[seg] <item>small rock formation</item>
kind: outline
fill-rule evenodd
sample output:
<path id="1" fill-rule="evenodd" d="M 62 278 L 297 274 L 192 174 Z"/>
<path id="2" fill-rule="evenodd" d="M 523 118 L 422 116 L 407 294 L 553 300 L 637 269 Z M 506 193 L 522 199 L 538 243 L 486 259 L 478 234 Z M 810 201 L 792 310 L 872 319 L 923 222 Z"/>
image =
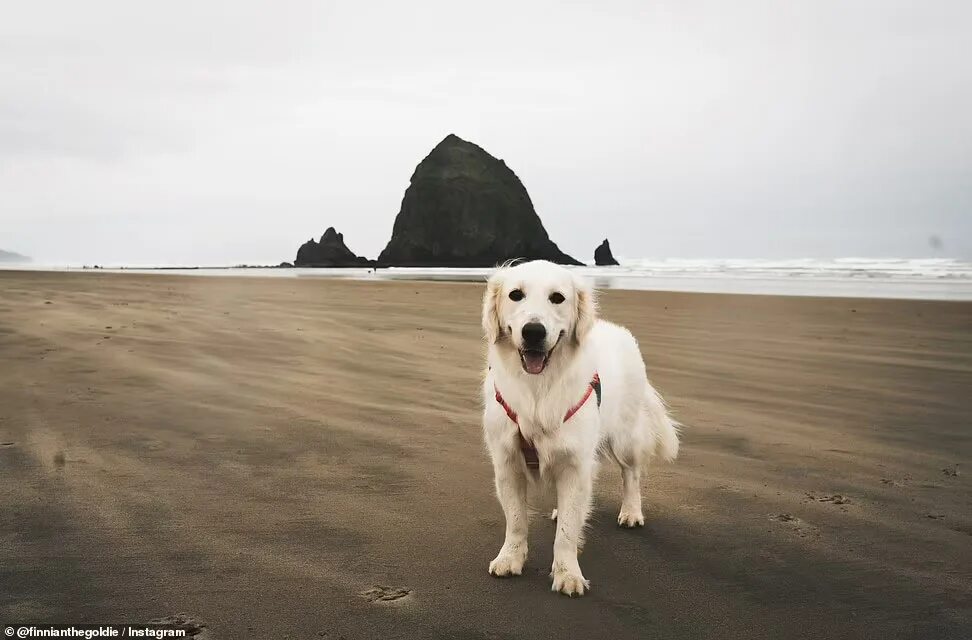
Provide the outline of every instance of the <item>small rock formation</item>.
<path id="1" fill-rule="evenodd" d="M 544 259 L 563 264 L 580 265 L 578 261 L 563 253 L 548 236 L 524 186 L 511 169 L 478 146 L 450 134 L 436 146 L 415 170 L 395 221 L 391 239 L 378 258 L 378 266 L 491 267 L 510 259 Z"/>
<path id="2" fill-rule="evenodd" d="M 606 266 L 619 265 L 618 261 L 614 258 L 607 238 L 595 249 L 594 256 L 595 264 L 598 266 Z"/>
<path id="3" fill-rule="evenodd" d="M 299 249 L 293 266 L 302 267 L 363 267 L 370 266 L 372 262 L 365 258 L 357 256 L 344 244 L 343 234 L 337 232 L 333 227 L 328 227 L 318 243 L 312 239 L 302 245 Z"/>
<path id="4" fill-rule="evenodd" d="M 0 263 L 23 264 L 32 262 L 31 258 L 13 252 L 5 251 L 0 248 Z"/>

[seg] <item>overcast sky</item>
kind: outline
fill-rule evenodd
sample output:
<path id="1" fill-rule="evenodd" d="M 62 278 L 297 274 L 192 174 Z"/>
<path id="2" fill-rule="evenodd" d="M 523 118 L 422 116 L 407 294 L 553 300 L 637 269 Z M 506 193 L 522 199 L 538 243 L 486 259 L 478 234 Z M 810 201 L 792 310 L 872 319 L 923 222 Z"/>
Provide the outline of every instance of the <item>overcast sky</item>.
<path id="1" fill-rule="evenodd" d="M 548 231 L 561 248 L 585 261 L 604 236 L 625 257 L 756 257 L 929 256 L 972 257 L 972 2 L 895 0 L 544 2 L 325 2 L 33 0 L 0 4 L 0 246 L 49 263 L 267 263 L 293 259 L 298 244 L 334 225 L 354 251 L 373 258 L 385 246 L 414 166 L 450 131 L 503 158 L 524 182 Z"/>

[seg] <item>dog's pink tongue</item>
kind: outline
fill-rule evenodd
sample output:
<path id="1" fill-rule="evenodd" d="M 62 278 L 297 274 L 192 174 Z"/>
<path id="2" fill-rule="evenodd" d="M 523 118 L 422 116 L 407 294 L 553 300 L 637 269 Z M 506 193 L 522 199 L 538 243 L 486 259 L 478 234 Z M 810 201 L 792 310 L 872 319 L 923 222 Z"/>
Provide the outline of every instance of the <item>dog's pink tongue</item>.
<path id="1" fill-rule="evenodd" d="M 531 374 L 538 374 L 543 371 L 545 364 L 545 355 L 538 352 L 525 352 L 523 355 L 523 360 L 526 371 Z"/>

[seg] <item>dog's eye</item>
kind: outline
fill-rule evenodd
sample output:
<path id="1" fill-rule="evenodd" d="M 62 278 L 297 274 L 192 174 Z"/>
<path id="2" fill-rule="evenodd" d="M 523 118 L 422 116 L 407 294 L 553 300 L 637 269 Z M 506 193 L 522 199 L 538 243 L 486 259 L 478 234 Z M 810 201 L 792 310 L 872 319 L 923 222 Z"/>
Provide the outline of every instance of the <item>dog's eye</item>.
<path id="1" fill-rule="evenodd" d="M 564 302 L 566 298 L 562 294 L 558 292 L 553 292 L 549 297 L 549 301 L 555 304 L 560 304 Z"/>
<path id="2" fill-rule="evenodd" d="M 517 302 L 522 300 L 525 296 L 522 290 L 518 289 L 513 289 L 509 294 L 509 298 L 513 301 Z"/>

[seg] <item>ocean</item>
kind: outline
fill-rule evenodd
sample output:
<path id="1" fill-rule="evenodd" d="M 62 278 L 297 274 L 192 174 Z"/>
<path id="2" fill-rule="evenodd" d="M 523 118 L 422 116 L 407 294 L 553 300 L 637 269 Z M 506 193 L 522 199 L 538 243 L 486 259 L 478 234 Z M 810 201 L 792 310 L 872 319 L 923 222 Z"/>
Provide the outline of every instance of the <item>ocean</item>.
<path id="1" fill-rule="evenodd" d="M 972 262 L 954 259 L 894 259 L 843 258 L 830 260 L 808 259 L 769 260 L 763 259 L 641 259 L 623 260 L 619 267 L 572 267 L 579 273 L 591 279 L 596 288 L 749 294 L 947 300 L 972 300 Z M 410 280 L 483 281 L 491 270 L 484 268 L 390 268 L 386 269 L 348 268 L 339 269 L 232 267 L 177 268 L 111 267 L 97 270 L 104 272 L 299 278 L 329 277 L 368 280 Z M 36 270 L 85 271 L 81 267 L 35 266 L 8 266 L 8 269 L 24 268 Z"/>

